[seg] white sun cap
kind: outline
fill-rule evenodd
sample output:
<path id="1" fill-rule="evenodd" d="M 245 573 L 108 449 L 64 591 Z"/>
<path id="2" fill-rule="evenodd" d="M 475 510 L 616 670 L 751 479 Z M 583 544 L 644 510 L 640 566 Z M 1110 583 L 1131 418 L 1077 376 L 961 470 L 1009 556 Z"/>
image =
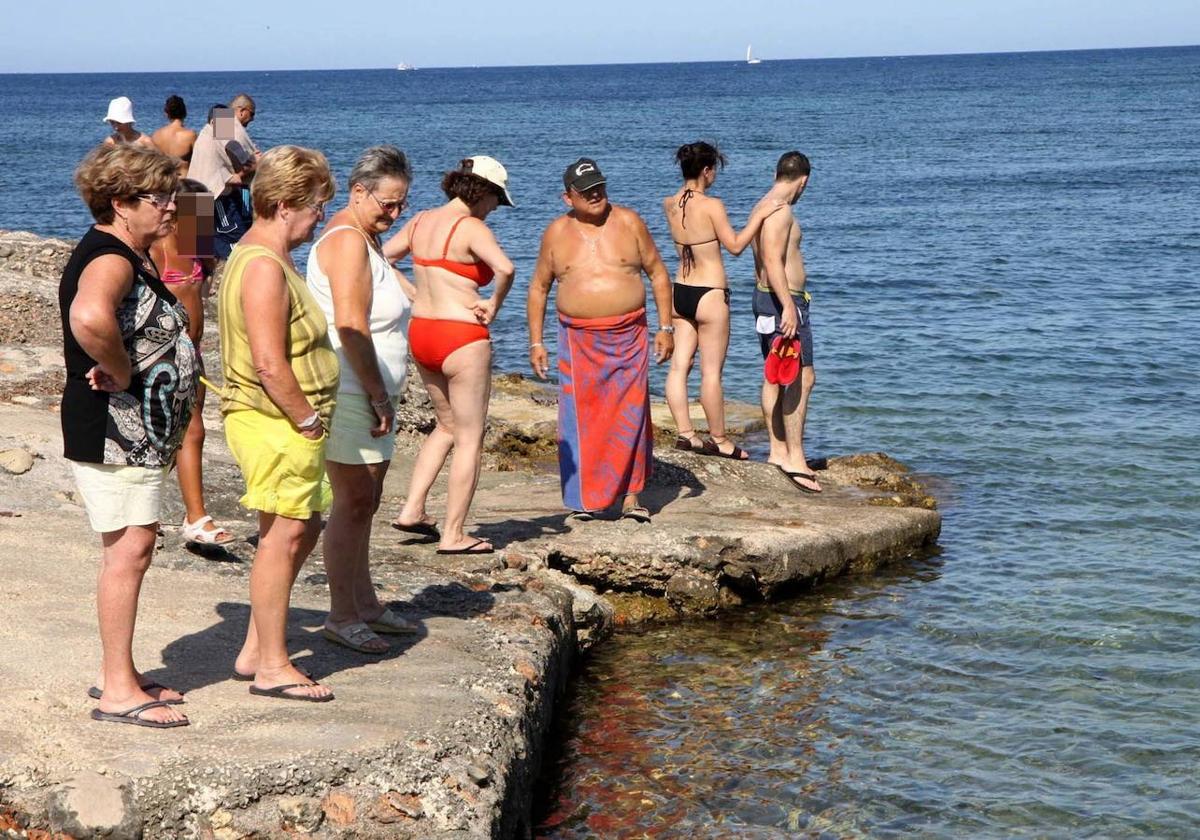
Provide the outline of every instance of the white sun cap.
<path id="1" fill-rule="evenodd" d="M 128 97 L 122 96 L 113 99 L 110 101 L 107 114 L 102 122 L 114 122 L 131 125 L 135 123 L 133 112 L 133 106 L 131 101 Z"/>
<path id="2" fill-rule="evenodd" d="M 494 158 L 484 155 L 476 155 L 467 159 L 471 162 L 471 173 L 488 181 L 500 189 L 503 199 L 501 203 L 511 207 L 516 207 L 507 189 L 508 174 L 504 166 Z"/>

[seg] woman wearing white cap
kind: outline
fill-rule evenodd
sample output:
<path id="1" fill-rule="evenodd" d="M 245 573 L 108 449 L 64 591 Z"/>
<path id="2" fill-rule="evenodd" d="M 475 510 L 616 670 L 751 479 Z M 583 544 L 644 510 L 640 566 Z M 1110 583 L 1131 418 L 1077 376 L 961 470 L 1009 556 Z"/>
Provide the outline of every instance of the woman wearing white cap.
<path id="1" fill-rule="evenodd" d="M 488 329 L 512 284 L 514 267 L 483 220 L 499 205 L 512 206 L 505 167 L 489 156 L 476 156 L 462 160 L 458 169 L 445 174 L 441 187 L 449 200 L 444 206 L 418 214 L 385 246 L 384 253 L 392 262 L 412 253 L 417 293 L 410 322 L 409 347 L 436 412 L 437 424 L 424 443 L 414 466 L 406 503 L 393 525 L 401 531 L 440 537 L 438 554 L 492 553 L 494 547 L 486 540 L 469 537 L 462 530 L 478 479 L 485 421 L 490 396 L 492 351 Z M 450 468 L 445 524 L 439 532 L 425 510 L 426 497 L 452 448 L 456 452 Z M 479 292 L 495 278 L 494 294 L 484 299 Z"/>
<path id="2" fill-rule="evenodd" d="M 132 103 L 128 97 L 120 96 L 110 101 L 106 116 L 103 121 L 109 123 L 114 133 L 105 139 L 104 144 L 108 145 L 121 144 L 137 144 L 146 146 L 150 148 L 156 148 L 150 137 L 134 129 L 135 122 Z"/>

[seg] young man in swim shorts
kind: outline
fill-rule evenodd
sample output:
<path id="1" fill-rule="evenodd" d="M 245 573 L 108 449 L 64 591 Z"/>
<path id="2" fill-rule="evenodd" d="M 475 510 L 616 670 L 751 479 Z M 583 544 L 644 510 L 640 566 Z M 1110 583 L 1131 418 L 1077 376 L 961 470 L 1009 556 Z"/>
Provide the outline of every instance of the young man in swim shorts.
<path id="1" fill-rule="evenodd" d="M 649 523 L 650 513 L 638 500 L 651 470 L 651 433 L 648 380 L 650 355 L 643 273 L 650 277 L 659 325 L 653 341 L 658 364 L 671 358 L 673 337 L 670 278 L 644 221 L 633 210 L 609 203 L 605 178 L 594 160 L 582 158 L 566 168 L 562 198 L 569 210 L 551 223 L 544 234 L 527 301 L 531 368 L 543 380 L 549 373 L 548 354 L 543 340 L 544 318 L 550 288 L 557 278 L 559 406 L 559 465 L 564 503 L 575 519 L 587 519 L 621 501 L 622 518 Z"/>
<path id="2" fill-rule="evenodd" d="M 821 493 L 821 488 L 804 455 L 803 439 L 808 400 L 815 381 L 811 328 L 809 320 L 809 294 L 805 291 L 806 271 L 801 247 L 803 234 L 794 212 L 776 213 L 766 219 L 753 243 L 756 277 L 754 308 L 757 329 L 764 360 L 778 336 L 799 341 L 801 356 L 801 372 L 791 384 L 783 385 L 764 380 L 762 392 L 762 408 L 770 439 L 768 462 L 775 465 L 798 490 L 811 493 Z M 794 205 L 806 187 L 811 169 L 809 159 L 798 151 L 790 151 L 780 157 L 774 183 L 766 198 Z"/>

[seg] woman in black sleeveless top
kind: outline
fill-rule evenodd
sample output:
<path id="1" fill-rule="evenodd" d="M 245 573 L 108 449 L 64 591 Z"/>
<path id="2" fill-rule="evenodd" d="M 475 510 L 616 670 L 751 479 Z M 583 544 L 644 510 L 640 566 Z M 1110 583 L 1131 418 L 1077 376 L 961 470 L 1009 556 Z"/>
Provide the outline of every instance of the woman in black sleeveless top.
<path id="1" fill-rule="evenodd" d="M 151 243 L 171 230 L 179 161 L 152 149 L 126 145 L 100 147 L 87 156 L 76 172 L 76 185 L 97 222 L 78 243 L 63 273 L 59 294 L 63 329 L 66 378 L 61 411 L 64 446 L 93 529 L 102 534 L 103 556 L 97 595 L 102 651 L 101 678 L 88 693 L 100 700 L 93 719 L 162 728 L 187 725 L 187 718 L 173 707 L 184 700 L 179 693 L 144 680 L 132 662 L 132 638 L 142 577 L 149 566 L 156 538 L 162 485 L 191 415 L 197 387 L 197 356 L 187 333 L 187 313 L 161 282 L 147 253 Z"/>

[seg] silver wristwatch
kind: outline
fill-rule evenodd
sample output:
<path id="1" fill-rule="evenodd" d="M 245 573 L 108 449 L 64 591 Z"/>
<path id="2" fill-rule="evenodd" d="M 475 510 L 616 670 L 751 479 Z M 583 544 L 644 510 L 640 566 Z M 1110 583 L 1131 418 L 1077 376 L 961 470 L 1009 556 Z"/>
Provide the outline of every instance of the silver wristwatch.
<path id="1" fill-rule="evenodd" d="M 673 325 L 666 326 L 658 326 L 658 332 L 660 332 L 673 335 L 675 333 L 675 329 Z"/>

